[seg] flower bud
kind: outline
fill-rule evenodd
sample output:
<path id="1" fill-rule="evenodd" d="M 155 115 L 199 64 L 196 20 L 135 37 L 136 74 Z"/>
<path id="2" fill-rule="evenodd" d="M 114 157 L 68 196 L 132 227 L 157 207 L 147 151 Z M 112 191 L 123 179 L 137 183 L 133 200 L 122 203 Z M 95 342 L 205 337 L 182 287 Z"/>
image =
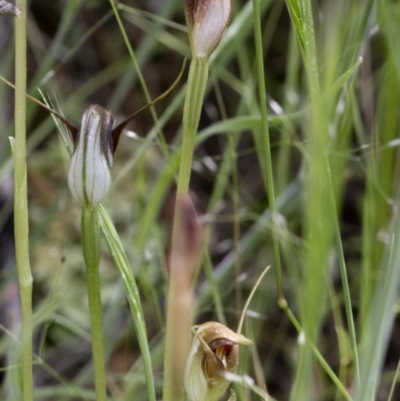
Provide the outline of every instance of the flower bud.
<path id="1" fill-rule="evenodd" d="M 0 15 L 4 15 L 17 17 L 21 17 L 21 9 L 18 7 L 6 1 L 0 0 Z"/>
<path id="2" fill-rule="evenodd" d="M 222 395 L 228 386 L 230 382 L 224 377 L 224 373 L 235 373 L 239 360 L 239 344 L 248 345 L 253 342 L 240 334 L 234 332 L 222 324 L 215 322 L 208 322 L 198 326 L 195 326 L 193 330 L 195 335 L 185 370 L 185 388 L 191 401 L 217 401 Z"/>
<path id="3" fill-rule="evenodd" d="M 111 184 L 111 169 L 113 162 L 112 139 L 112 127 L 114 120 L 110 112 L 98 105 L 91 105 L 85 111 L 82 117 L 80 127 L 75 139 L 75 148 L 72 156 L 68 174 L 68 183 L 73 196 L 83 205 L 88 206 L 96 206 L 101 202 L 107 193 Z"/>
<path id="4" fill-rule="evenodd" d="M 191 47 L 193 55 L 198 58 L 202 58 L 209 57 L 218 44 L 230 20 L 232 7 L 232 0 L 185 0 L 185 13 Z"/>

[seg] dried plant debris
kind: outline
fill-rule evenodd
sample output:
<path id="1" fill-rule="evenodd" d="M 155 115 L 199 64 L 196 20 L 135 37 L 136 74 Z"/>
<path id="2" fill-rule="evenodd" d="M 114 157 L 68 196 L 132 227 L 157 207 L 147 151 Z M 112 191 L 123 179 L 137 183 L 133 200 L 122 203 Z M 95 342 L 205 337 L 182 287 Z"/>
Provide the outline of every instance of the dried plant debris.
<path id="1" fill-rule="evenodd" d="M 0 15 L 7 15 L 16 17 L 20 17 L 21 15 L 21 10 L 16 6 L 6 1 L 0 0 Z"/>

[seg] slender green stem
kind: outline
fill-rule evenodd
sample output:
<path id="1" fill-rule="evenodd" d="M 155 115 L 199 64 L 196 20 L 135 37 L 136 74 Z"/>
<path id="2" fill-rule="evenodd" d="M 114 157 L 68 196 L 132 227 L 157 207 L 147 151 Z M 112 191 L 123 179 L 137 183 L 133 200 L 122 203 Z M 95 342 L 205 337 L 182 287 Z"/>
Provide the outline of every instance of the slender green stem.
<path id="1" fill-rule="evenodd" d="M 264 74 L 264 69 L 262 45 L 262 41 L 261 18 L 259 0 L 253 0 L 254 26 L 255 39 L 256 61 L 260 105 L 261 109 L 262 135 L 264 154 L 265 170 L 268 194 L 269 207 L 272 218 L 272 237 L 274 256 L 276 268 L 276 277 L 278 296 L 278 301 L 279 305 L 286 305 L 286 303 L 283 291 L 281 262 L 280 257 L 279 245 L 275 227 L 276 221 L 276 214 L 275 197 L 273 176 L 269 129 L 268 125 L 267 104 Z"/>
<path id="2" fill-rule="evenodd" d="M 193 58 L 190 67 L 183 113 L 183 127 L 182 150 L 179 169 L 178 186 L 178 194 L 187 193 L 189 188 L 192 161 L 196 135 L 200 118 L 205 90 L 208 76 L 208 58 Z"/>
<path id="3" fill-rule="evenodd" d="M 117 5 L 115 0 L 110 0 L 111 5 L 123 38 L 128 51 L 134 66 L 141 85 L 148 103 L 152 100 L 147 86 L 144 78 L 140 68 L 138 60 L 132 47 L 125 29 L 119 12 L 119 6 Z M 166 158 L 169 152 L 164 139 L 158 117 L 154 105 L 150 109 L 153 119 L 158 130 L 160 135 L 156 137 L 161 150 Z"/>
<path id="4" fill-rule="evenodd" d="M 351 299 L 340 233 L 337 210 L 335 200 L 336 196 L 331 175 L 330 162 L 328 155 L 328 129 L 326 120 L 324 117 L 321 89 L 319 79 L 319 72 L 312 13 L 312 6 L 310 1 L 304 1 L 302 7 L 304 23 L 304 42 L 305 50 L 304 55 L 308 78 L 313 114 L 313 132 L 310 144 L 311 159 L 313 164 L 310 168 L 310 186 L 317 188 L 319 187 L 311 183 L 312 177 L 316 176 L 312 170 L 320 170 L 325 173 L 323 177 L 327 184 L 328 198 L 330 202 L 330 216 L 333 223 L 333 228 L 339 256 L 339 263 L 344 293 L 345 306 L 350 335 L 357 382 L 359 381 L 359 368 L 357 346 L 357 342 L 351 303 Z M 310 226 L 310 231 L 315 231 L 311 237 L 315 237 L 319 229 L 317 225 L 321 223 L 315 220 Z M 309 203 L 309 216 L 312 217 L 318 214 L 314 203 Z M 315 202 L 319 202 L 318 198 L 323 199 L 317 195 L 313 197 Z M 325 255 L 321 254 L 321 257 L 325 258 L 329 248 L 325 248 Z M 318 270 L 321 263 L 316 263 Z M 326 240 L 331 240 L 328 236 Z M 313 247 L 310 246 L 311 253 Z M 323 211 L 323 207 L 319 210 Z"/>
<path id="5" fill-rule="evenodd" d="M 163 401 L 178 401 L 182 400 L 183 390 L 183 380 L 185 363 L 189 354 L 190 328 L 192 317 L 191 313 L 193 301 L 186 291 L 181 291 L 176 269 L 175 270 L 171 263 L 170 280 L 168 295 L 167 321 L 165 341 L 164 366 Z"/>
<path id="6" fill-rule="evenodd" d="M 29 236 L 27 190 L 26 149 L 26 100 L 25 96 L 26 90 L 26 0 L 17 0 L 16 5 L 21 9 L 21 17 L 15 19 L 15 81 L 16 85 L 15 98 L 15 140 L 13 148 L 14 164 L 14 178 L 15 186 L 14 203 L 16 260 L 18 272 L 21 305 L 22 325 L 22 388 L 24 401 L 33 401 L 32 346 L 32 333 L 33 329 L 32 322 L 32 277 L 29 258 Z"/>
<path id="7" fill-rule="evenodd" d="M 347 322 L 349 329 L 350 339 L 352 350 L 354 367 L 356 378 L 356 383 L 358 383 L 360 379 L 359 362 L 357 343 L 357 339 L 352 308 L 351 296 L 347 273 L 346 265 L 342 242 L 341 237 L 334 191 L 331 173 L 330 169 L 328 169 L 330 197 L 329 197 L 331 210 L 333 217 L 335 240 L 336 240 L 339 264 L 344 296 L 344 300 Z"/>
<path id="8" fill-rule="evenodd" d="M 106 380 L 103 333 L 102 320 L 102 313 L 100 287 L 100 277 L 99 273 L 100 255 L 100 236 L 99 215 L 97 207 L 82 207 L 82 219 L 81 224 L 83 253 L 86 266 L 88 294 L 91 324 L 92 347 L 95 382 L 96 401 L 106 401 Z"/>
<path id="9" fill-rule="evenodd" d="M 144 320 L 144 315 L 137 286 L 133 272 L 124 249 L 119 238 L 116 230 L 104 207 L 100 204 L 99 211 L 103 235 L 115 264 L 119 270 L 123 282 L 137 332 L 138 340 L 146 379 L 148 395 L 148 401 L 155 401 L 156 399 L 150 349 L 147 337 L 146 324 Z"/>
<path id="10" fill-rule="evenodd" d="M 169 282 L 167 318 L 165 344 L 163 401 L 178 401 L 182 399 L 185 367 L 189 354 L 191 333 L 190 329 L 193 318 L 193 303 L 194 299 L 193 286 L 200 258 L 203 250 L 200 227 L 196 221 L 196 213 L 188 195 L 177 196 L 175 207 L 174 225 L 169 268 L 170 278 Z"/>
<path id="11" fill-rule="evenodd" d="M 304 330 L 291 310 L 286 304 L 283 308 L 286 315 L 298 332 L 300 334 L 304 335 L 304 344 L 309 346 L 311 350 L 320 364 L 336 386 L 343 397 L 348 401 L 352 401 L 352 398 L 340 380 L 321 354 L 316 346 L 307 336 L 304 332 Z"/>
<path id="12" fill-rule="evenodd" d="M 392 401 L 393 399 L 394 392 L 396 385 L 397 382 L 398 384 L 398 379 L 400 376 L 400 358 L 397 365 L 396 371 L 394 375 L 393 381 L 391 386 L 390 393 L 388 397 L 388 401 Z"/>
<path id="13" fill-rule="evenodd" d="M 171 257 L 170 279 L 168 295 L 164 367 L 163 401 L 177 401 L 181 399 L 182 395 L 183 370 L 182 361 L 187 358 L 188 348 L 183 342 L 180 352 L 176 353 L 176 338 L 178 334 L 184 343 L 190 334 L 191 304 L 186 304 L 185 316 L 182 316 L 181 300 L 186 294 L 179 294 L 180 290 L 181 273 L 174 265 L 174 260 L 180 256 L 173 257 L 176 252 L 174 244 Z M 183 131 L 181 155 L 179 169 L 177 196 L 175 207 L 172 235 L 172 244 L 176 243 L 175 239 L 179 237 L 180 218 L 179 201 L 180 195 L 188 193 L 192 161 L 196 137 L 208 75 L 208 59 L 193 58 L 190 67 L 183 113 Z M 178 322 L 187 323 L 187 333 L 176 333 Z"/>
<path id="14" fill-rule="evenodd" d="M 326 278 L 324 266 L 326 266 L 329 247 L 332 237 L 331 233 L 330 210 L 328 214 L 324 202 L 328 187 L 326 171 L 328 151 L 328 136 L 326 118 L 323 112 L 319 69 L 316 48 L 312 4 L 310 0 L 297 1 L 301 11 L 302 53 L 307 77 L 308 89 L 311 105 L 311 115 L 306 127 L 308 143 L 307 142 L 308 159 L 306 164 L 305 185 L 306 190 L 304 230 L 307 241 L 307 246 L 305 250 L 305 274 L 303 291 L 307 296 L 304 303 L 303 312 L 303 322 L 304 334 L 312 343 L 317 344 L 326 300 L 326 291 L 323 290 Z M 313 356 L 309 348 L 303 347 L 300 354 L 298 369 L 291 399 L 310 399 L 314 385 Z"/>

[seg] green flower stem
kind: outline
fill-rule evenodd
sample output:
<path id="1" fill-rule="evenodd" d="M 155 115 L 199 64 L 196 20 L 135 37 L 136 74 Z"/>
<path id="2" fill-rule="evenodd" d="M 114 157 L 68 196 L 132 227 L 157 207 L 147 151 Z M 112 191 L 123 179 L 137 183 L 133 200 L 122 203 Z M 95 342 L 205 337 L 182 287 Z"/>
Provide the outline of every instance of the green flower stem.
<path id="1" fill-rule="evenodd" d="M 15 81 L 16 85 L 15 98 L 15 140 L 13 144 L 14 172 L 15 191 L 14 196 L 14 212 L 16 259 L 19 283 L 21 307 L 22 327 L 22 383 L 23 401 L 33 401 L 32 346 L 32 333 L 33 329 L 32 322 L 32 277 L 29 258 L 29 236 L 27 190 L 26 149 L 26 100 L 25 96 L 26 90 L 26 0 L 17 0 L 16 5 L 21 9 L 21 17 L 15 19 Z"/>
<path id="2" fill-rule="evenodd" d="M 189 348 L 191 309 L 191 304 L 186 305 L 185 313 L 182 312 L 182 297 L 180 283 L 180 273 L 171 262 L 170 271 L 170 278 L 168 296 L 164 367 L 163 401 L 179 401 L 182 397 L 183 370 L 182 361 L 186 360 Z M 208 58 L 193 58 L 190 67 L 183 113 L 183 132 L 177 191 L 177 200 L 175 208 L 172 237 L 172 245 L 178 236 L 180 212 L 178 204 L 178 200 L 182 194 L 187 194 L 189 187 L 193 155 L 196 137 L 208 75 Z M 176 353 L 176 335 L 179 335 L 184 343 L 188 339 L 188 344 L 182 344 L 180 352 Z M 178 322 L 182 323 L 180 327 L 187 326 L 187 333 L 176 333 Z M 175 259 L 171 255 L 171 260 Z M 174 248 L 171 253 L 174 254 Z"/>
<path id="3" fill-rule="evenodd" d="M 185 363 L 189 354 L 190 333 L 190 329 L 192 318 L 192 309 L 193 300 L 191 296 L 190 290 L 183 291 L 179 284 L 179 278 L 176 277 L 177 273 L 171 265 L 170 276 L 171 274 L 168 296 L 167 325 L 165 341 L 164 366 L 163 401 L 178 401 L 182 400 L 183 392 L 183 380 Z"/>
<path id="4" fill-rule="evenodd" d="M 100 234 L 99 215 L 97 207 L 82 207 L 82 219 L 81 224 L 83 253 L 86 266 L 88 293 L 91 323 L 92 349 L 94 369 L 95 385 L 96 401 L 106 401 L 106 380 L 103 333 L 102 320 L 102 313 L 100 289 L 100 278 L 99 274 L 100 254 Z"/>
<path id="5" fill-rule="evenodd" d="M 188 193 L 191 172 L 191 168 L 196 135 L 200 118 L 208 75 L 208 58 L 193 58 L 191 62 L 188 79 L 187 88 L 183 112 L 183 126 L 182 147 L 178 180 L 178 194 Z"/>

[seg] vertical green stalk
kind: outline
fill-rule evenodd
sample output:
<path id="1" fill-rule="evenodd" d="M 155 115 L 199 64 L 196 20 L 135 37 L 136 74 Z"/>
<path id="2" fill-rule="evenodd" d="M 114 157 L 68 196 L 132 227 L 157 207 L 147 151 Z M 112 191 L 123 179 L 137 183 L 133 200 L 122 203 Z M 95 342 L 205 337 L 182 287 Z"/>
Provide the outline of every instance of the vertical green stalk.
<path id="1" fill-rule="evenodd" d="M 154 380 L 151 359 L 150 349 L 147 337 L 146 326 L 139 293 L 135 279 L 125 251 L 122 245 L 115 228 L 104 207 L 100 205 L 99 210 L 101 227 L 103 235 L 115 264 L 119 271 L 123 282 L 137 332 L 138 341 L 143 362 L 148 394 L 148 401 L 155 401 L 156 397 L 154 385 Z"/>
<path id="2" fill-rule="evenodd" d="M 273 178 L 272 165 L 269 130 L 268 124 L 267 105 L 263 57 L 260 6 L 258 0 L 253 0 L 254 26 L 255 39 L 256 61 L 259 95 L 259 99 L 261 111 L 262 133 L 262 137 L 264 152 L 265 169 L 268 193 L 269 208 L 271 213 L 273 250 L 276 267 L 276 277 L 278 297 L 278 302 L 281 307 L 286 306 L 286 301 L 283 294 L 282 275 L 279 246 L 278 239 L 274 227 L 276 220 L 276 212 L 274 186 Z"/>
<path id="3" fill-rule="evenodd" d="M 182 400 L 184 365 L 189 353 L 190 329 L 192 314 L 192 306 L 193 300 L 186 295 L 186 291 L 181 291 L 181 281 L 179 275 L 180 271 L 175 268 L 171 262 L 170 271 L 170 278 L 168 296 L 167 320 L 165 341 L 164 368 L 163 401 L 178 401 Z M 177 338 L 179 341 L 177 345 Z"/>
<path id="4" fill-rule="evenodd" d="M 22 322 L 21 326 L 22 336 L 22 381 L 23 401 L 33 401 L 32 346 L 32 284 L 33 280 L 31 272 L 29 257 L 29 236 L 27 190 L 26 147 L 26 100 L 25 96 L 26 90 L 26 0 L 17 0 L 16 5 L 21 9 L 21 17 L 15 19 L 15 82 L 16 86 L 15 97 L 15 140 L 13 148 L 14 166 L 14 212 L 16 259 L 18 274 L 20 294 Z"/>
<path id="5" fill-rule="evenodd" d="M 190 334 L 190 326 L 192 319 L 192 306 L 194 273 L 191 278 L 187 268 L 191 267 L 195 274 L 195 266 L 200 256 L 200 250 L 190 253 L 193 248 L 194 241 L 189 237 L 191 226 L 195 226 L 195 212 L 188 195 L 195 142 L 208 75 L 209 58 L 218 44 L 231 16 L 231 2 L 215 2 L 191 0 L 185 0 L 185 14 L 188 30 L 189 40 L 193 56 L 189 72 L 183 114 L 183 126 L 182 143 L 172 235 L 172 245 L 170 261 L 170 275 L 166 329 L 164 372 L 164 401 L 178 401 L 181 397 L 181 389 L 183 382 L 184 365 L 189 353 L 188 341 Z"/>
<path id="6" fill-rule="evenodd" d="M 184 106 L 183 115 L 183 125 L 182 146 L 178 180 L 178 194 L 188 193 L 191 172 L 191 168 L 196 135 L 200 118 L 205 90 L 208 76 L 208 58 L 198 58 L 194 57 L 191 62 L 187 85 L 187 89 Z"/>
<path id="7" fill-rule="evenodd" d="M 106 380 L 103 333 L 102 320 L 102 313 L 100 289 L 100 278 L 99 274 L 100 254 L 100 232 L 98 207 L 82 207 L 82 214 L 81 228 L 82 232 L 82 243 L 84 258 L 86 266 L 88 294 L 91 324 L 92 348 L 95 383 L 96 401 L 106 401 Z"/>
<path id="8" fill-rule="evenodd" d="M 329 246 L 332 239 L 332 210 L 327 210 L 325 205 L 329 205 L 329 196 L 331 196 L 329 176 L 326 174 L 329 170 L 328 147 L 328 127 L 326 118 L 324 114 L 320 84 L 320 77 L 317 54 L 312 7 L 311 0 L 298 1 L 301 11 L 302 24 L 303 54 L 307 78 L 312 114 L 307 127 L 308 133 L 308 155 L 306 175 L 306 189 L 304 230 L 307 243 L 305 262 L 306 266 L 304 285 L 304 293 L 307 294 L 303 307 L 304 329 L 304 335 L 313 343 L 318 344 L 319 331 L 326 298 L 326 291 L 324 291 L 326 267 L 327 266 Z M 312 351 L 307 347 L 301 347 L 299 364 L 295 387 L 290 399 L 309 399 L 314 390 L 314 379 L 313 370 L 315 362 L 312 355 Z"/>
<path id="9" fill-rule="evenodd" d="M 177 197 L 175 207 L 174 228 L 169 266 L 170 274 L 168 298 L 167 323 L 165 346 L 163 401 L 178 401 L 182 399 L 185 367 L 189 355 L 190 333 L 190 327 L 192 323 L 193 305 L 193 285 L 203 249 L 202 236 L 200 226 L 197 221 L 196 213 L 188 194 Z"/>
<path id="10" fill-rule="evenodd" d="M 193 155 L 196 135 L 202 108 L 204 94 L 206 86 L 208 74 L 208 58 L 198 58 L 194 57 L 191 63 L 189 73 L 183 113 L 183 125 L 182 146 L 179 170 L 177 193 L 172 234 L 172 244 L 176 243 L 176 239 L 179 238 L 179 226 L 181 215 L 179 208 L 179 200 L 181 196 L 188 193 Z M 176 348 L 175 343 L 176 323 L 182 318 L 180 308 L 176 306 L 177 292 L 177 287 L 181 280 L 179 270 L 173 266 L 173 254 L 171 257 L 170 280 L 168 295 L 168 303 L 166 327 L 163 399 L 165 401 L 178 401 L 181 397 L 181 389 L 178 388 L 181 378 L 175 376 L 177 371 L 173 368 L 181 362 L 175 360 L 179 357 L 174 351 Z M 190 327 L 187 327 L 188 336 Z M 173 248 L 172 252 L 176 253 Z M 184 343 L 181 347 L 185 347 Z"/>

